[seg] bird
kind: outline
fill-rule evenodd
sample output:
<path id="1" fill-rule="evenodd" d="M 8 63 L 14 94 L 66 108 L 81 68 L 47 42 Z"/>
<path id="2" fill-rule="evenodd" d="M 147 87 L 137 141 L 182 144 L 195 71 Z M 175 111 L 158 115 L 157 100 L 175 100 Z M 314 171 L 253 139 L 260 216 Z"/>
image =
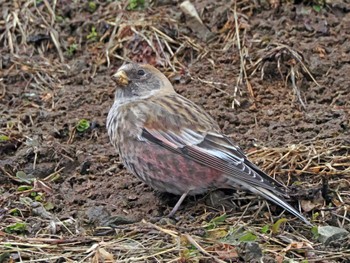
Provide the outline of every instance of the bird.
<path id="1" fill-rule="evenodd" d="M 111 144 L 115 147 L 123 164 L 129 171 L 155 190 L 171 193 L 180 196 L 179 200 L 171 211 L 169 217 L 174 215 L 187 195 L 202 194 L 215 189 L 241 189 L 262 197 L 285 209 L 308 225 L 313 225 L 284 199 L 289 197 L 283 185 L 269 176 L 249 160 L 239 146 L 234 143 L 232 139 L 222 133 L 217 122 L 203 109 L 190 100 L 177 93 L 168 78 L 152 65 L 131 62 L 122 65 L 112 77 L 116 85 L 115 98 L 107 117 L 106 126 Z"/>

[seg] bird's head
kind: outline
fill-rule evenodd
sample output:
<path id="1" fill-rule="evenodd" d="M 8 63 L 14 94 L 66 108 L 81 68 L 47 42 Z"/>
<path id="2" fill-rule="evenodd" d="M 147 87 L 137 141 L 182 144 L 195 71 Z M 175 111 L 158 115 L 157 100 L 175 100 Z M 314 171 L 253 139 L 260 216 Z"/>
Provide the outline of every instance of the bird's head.
<path id="1" fill-rule="evenodd" d="M 144 64 L 129 63 L 120 67 L 116 73 L 112 77 L 117 85 L 116 95 L 116 99 L 120 99 L 145 98 L 158 94 L 166 93 L 170 92 L 174 92 L 173 86 L 167 78 L 157 69 L 150 65 Z"/>

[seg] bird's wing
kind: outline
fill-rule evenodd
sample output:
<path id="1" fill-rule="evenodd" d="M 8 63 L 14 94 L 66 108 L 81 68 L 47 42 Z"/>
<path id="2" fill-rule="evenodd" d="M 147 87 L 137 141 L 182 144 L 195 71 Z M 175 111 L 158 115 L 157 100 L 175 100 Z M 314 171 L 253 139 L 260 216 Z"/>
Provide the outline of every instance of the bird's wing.
<path id="1" fill-rule="evenodd" d="M 220 171 L 227 176 L 230 181 L 244 187 L 247 185 L 266 188 L 265 189 L 276 192 L 281 195 L 287 195 L 280 188 L 282 185 L 267 175 L 247 159 L 241 150 L 233 144 L 231 140 L 222 134 L 214 132 L 208 132 L 204 134 L 185 128 L 175 132 L 170 130 L 170 128 L 166 131 L 151 129 L 144 127 L 142 137 L 148 141 L 157 144 L 170 150 L 193 160 L 203 165 L 214 169 Z"/>

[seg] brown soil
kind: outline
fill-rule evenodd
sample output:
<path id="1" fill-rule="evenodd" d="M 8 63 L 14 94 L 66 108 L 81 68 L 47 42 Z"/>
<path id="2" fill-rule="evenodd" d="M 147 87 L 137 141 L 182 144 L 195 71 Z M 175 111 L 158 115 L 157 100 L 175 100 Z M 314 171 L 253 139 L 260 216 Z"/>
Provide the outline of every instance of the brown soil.
<path id="1" fill-rule="evenodd" d="M 317 13 L 312 7 L 312 3 L 277 4 L 276 9 L 269 5 L 252 6 L 242 1 L 238 8 L 242 44 L 249 52 L 245 58 L 247 70 L 251 66 L 249 61 L 256 61 L 267 53 L 266 46 L 272 43 L 282 43 L 301 54 L 310 72 L 320 85 L 316 84 L 293 58 L 284 50 L 265 62 L 263 79 L 260 70 L 248 77 L 254 96 L 250 95 L 246 84 L 241 84 L 236 98 L 240 104 L 232 108 L 234 91 L 241 66 L 241 60 L 235 39 L 224 39 L 235 32 L 232 11 L 224 4 L 210 4 L 204 0 L 195 4 L 204 23 L 217 36 L 207 44 L 187 26 L 178 4 L 154 7 L 139 12 L 123 11 L 125 23 L 127 17 L 139 32 L 151 28 L 137 24 L 138 19 L 144 18 L 177 42 L 170 44 L 174 52 L 185 42 L 185 49 L 170 60 L 178 72 L 173 71 L 160 51 L 161 58 L 157 58 L 154 52 L 141 37 L 129 29 L 116 33 L 121 40 L 112 53 L 135 61 L 152 63 L 169 76 L 178 92 L 205 108 L 218 122 L 224 133 L 229 135 L 249 154 L 251 159 L 280 181 L 293 187 L 297 199 L 317 203 L 312 210 L 303 212 L 309 219 L 316 213 L 321 213 L 321 219 L 315 223 L 340 226 L 340 222 L 346 222 L 349 231 L 349 217 L 341 218 L 350 205 L 349 191 L 349 154 L 350 136 L 350 3 L 341 2 L 325 6 Z M 0 134 L 10 138 L 0 142 L 0 217 L 1 221 L 0 238 L 9 239 L 4 228 L 19 220 L 27 223 L 26 237 L 37 237 L 39 233 L 50 233 L 48 219 L 34 209 L 36 204 L 23 202 L 24 196 L 34 201 L 33 192 L 40 193 L 39 203 L 52 205 L 48 212 L 61 221 L 74 220 L 76 228 L 75 236 L 81 236 L 100 225 L 111 225 L 111 215 L 114 226 L 143 220 L 155 223 L 169 212 L 177 200 L 175 196 L 157 193 L 125 170 L 114 148 L 110 145 L 105 126 L 107 113 L 113 102 L 114 88 L 109 76 L 124 62 L 114 56 L 110 57 L 110 68 L 105 59 L 105 51 L 114 27 L 114 18 L 118 4 L 102 4 L 92 13 L 84 3 L 70 4 L 69 10 L 65 1 L 59 1 L 55 11 L 64 21 L 55 23 L 64 57 L 63 63 L 52 40 L 42 39 L 30 42 L 27 38 L 44 34 L 49 35 L 48 27 L 43 29 L 38 26 L 41 20 L 25 21 L 25 10 L 2 2 L 0 9 L 21 10 L 19 14 L 22 23 L 29 23 L 33 29 L 26 28 L 27 42 L 22 43 L 19 28 L 10 29 L 15 47 L 11 53 L 6 29 L 0 29 L 1 56 L 0 65 Z M 269 211 L 265 205 L 259 215 L 255 214 L 256 208 L 264 203 L 246 193 L 226 193 L 226 198 L 233 196 L 226 206 L 213 208 L 206 196 L 188 197 L 175 217 L 177 229 L 197 227 L 228 210 L 228 215 L 237 216 L 237 223 L 249 203 L 249 208 L 242 219 L 249 227 L 269 222 Z M 302 172 L 295 159 L 273 163 L 268 155 L 258 154 L 261 149 L 278 151 L 292 145 L 326 149 L 333 149 L 327 158 L 323 153 L 318 160 L 320 166 L 335 155 L 345 158 L 336 167 L 337 171 Z M 295 65 L 298 77 L 297 85 L 306 108 L 302 107 L 290 81 L 285 81 L 290 71 L 290 65 Z M 320 196 L 324 174 L 328 182 L 330 201 L 324 195 L 320 203 L 311 195 Z M 90 129 L 78 133 L 76 126 L 80 119 L 90 120 Z M 36 183 L 26 183 L 15 177 L 22 170 L 27 178 L 37 178 Z M 269 208 L 274 220 L 278 218 L 281 210 L 271 204 Z M 93 25 L 99 35 L 96 40 L 86 40 Z M 37 8 L 50 23 L 49 13 L 43 3 Z M 56 226 L 55 235 L 70 235 L 63 226 Z M 78 50 L 72 55 L 65 52 L 73 42 L 78 44 Z M 35 189 L 22 192 L 17 189 L 21 185 L 32 185 Z M 336 203 L 337 196 L 332 191 L 341 193 L 343 204 Z M 200 48 L 189 45 L 185 36 L 193 40 Z M 16 207 L 21 213 L 15 216 L 9 212 Z M 58 176 L 56 180 L 46 178 L 54 173 Z M 301 222 L 289 221 L 297 229 Z M 232 44 L 227 50 L 223 49 L 231 40 Z M 280 75 L 276 57 L 280 58 Z M 291 200 L 291 204 L 297 206 L 297 200 Z M 327 205 L 335 209 L 324 210 Z M 105 33 L 106 39 L 100 40 Z"/>

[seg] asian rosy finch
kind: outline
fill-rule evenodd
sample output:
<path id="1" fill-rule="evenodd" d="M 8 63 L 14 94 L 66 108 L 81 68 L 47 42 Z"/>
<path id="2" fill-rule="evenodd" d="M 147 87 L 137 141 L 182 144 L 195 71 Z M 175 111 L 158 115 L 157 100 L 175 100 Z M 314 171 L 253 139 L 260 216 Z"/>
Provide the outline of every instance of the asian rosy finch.
<path id="1" fill-rule="evenodd" d="M 282 189 L 282 185 L 267 175 L 247 159 L 243 152 L 233 143 L 231 139 L 222 134 L 218 125 L 205 111 L 189 100 L 176 93 L 170 81 L 159 71 L 151 65 L 142 65 L 131 63 L 121 67 L 114 76 L 117 86 L 114 103 L 109 112 L 107 119 L 107 128 L 111 142 L 119 152 L 122 161 L 128 170 L 153 188 L 163 192 L 168 192 L 182 196 L 170 213 L 174 214 L 186 196 L 203 193 L 211 189 L 222 188 L 240 188 L 261 196 L 275 203 L 310 225 L 309 221 L 285 201 L 281 196 L 288 196 Z"/>

